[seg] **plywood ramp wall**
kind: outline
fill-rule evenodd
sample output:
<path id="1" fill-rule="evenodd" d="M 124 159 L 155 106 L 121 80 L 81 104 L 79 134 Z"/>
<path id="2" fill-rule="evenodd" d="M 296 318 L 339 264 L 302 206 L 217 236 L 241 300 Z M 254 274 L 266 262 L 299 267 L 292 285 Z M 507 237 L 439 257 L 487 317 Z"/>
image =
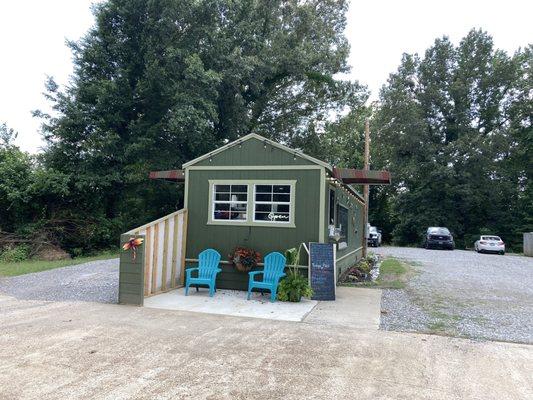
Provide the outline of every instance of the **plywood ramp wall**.
<path id="1" fill-rule="evenodd" d="M 145 236 L 145 248 L 144 295 L 148 296 L 167 291 L 182 285 L 184 276 L 187 223 L 187 209 L 182 209 L 143 226 L 130 230 L 127 234 Z"/>

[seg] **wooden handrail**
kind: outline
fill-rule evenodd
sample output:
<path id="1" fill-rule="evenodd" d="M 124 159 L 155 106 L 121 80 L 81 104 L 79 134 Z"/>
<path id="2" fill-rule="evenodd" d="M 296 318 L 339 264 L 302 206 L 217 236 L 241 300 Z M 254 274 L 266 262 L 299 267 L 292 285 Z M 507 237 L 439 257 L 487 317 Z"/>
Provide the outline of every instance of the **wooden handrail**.
<path id="1" fill-rule="evenodd" d="M 144 230 L 149 227 L 153 226 L 167 219 L 169 219 L 177 215 L 188 212 L 187 211 L 187 209 L 182 209 L 162 217 L 154 221 L 153 221 L 124 233 L 125 234 L 136 234 L 141 231 Z"/>

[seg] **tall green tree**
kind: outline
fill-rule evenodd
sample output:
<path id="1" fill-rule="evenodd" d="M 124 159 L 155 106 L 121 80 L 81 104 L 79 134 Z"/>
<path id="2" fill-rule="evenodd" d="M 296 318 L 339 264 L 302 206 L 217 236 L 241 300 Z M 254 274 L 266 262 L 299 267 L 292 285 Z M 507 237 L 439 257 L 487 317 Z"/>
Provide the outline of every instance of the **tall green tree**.
<path id="1" fill-rule="evenodd" d="M 343 33 L 346 23 L 347 1 L 343 0 L 173 0 L 109 0 L 94 7 L 96 24 L 81 41 L 69 43 L 74 55 L 74 72 L 70 85 L 62 90 L 51 78 L 47 83 L 47 95 L 54 108 L 52 116 L 37 111 L 36 116 L 44 118 L 43 130 L 47 143 L 44 160 L 46 165 L 68 176 L 72 195 L 78 200 L 77 208 L 80 213 L 98 215 L 117 222 L 120 229 L 161 215 L 180 203 L 180 192 L 172 185 L 147 181 L 149 170 L 179 168 L 182 163 L 252 131 L 290 144 L 304 140 L 313 124 L 326 120 L 334 112 L 361 102 L 366 93 L 358 84 L 336 79 L 335 74 L 346 72 L 349 47 Z"/>
<path id="2" fill-rule="evenodd" d="M 459 245 L 471 245 L 472 238 L 481 232 L 494 232 L 517 245 L 521 231 L 531 228 L 531 208 L 532 122 L 531 47 L 510 56 L 494 47 L 492 39 L 487 33 L 474 29 L 455 47 L 447 38 L 437 39 L 422 59 L 416 55 L 404 55 L 398 71 L 392 74 L 380 93 L 380 104 L 373 123 L 376 134 L 374 159 L 379 166 L 393 171 L 394 183 L 390 193 L 393 197 L 394 238 L 400 243 L 417 243 L 426 226 L 444 225 L 452 229 L 460 241 Z"/>

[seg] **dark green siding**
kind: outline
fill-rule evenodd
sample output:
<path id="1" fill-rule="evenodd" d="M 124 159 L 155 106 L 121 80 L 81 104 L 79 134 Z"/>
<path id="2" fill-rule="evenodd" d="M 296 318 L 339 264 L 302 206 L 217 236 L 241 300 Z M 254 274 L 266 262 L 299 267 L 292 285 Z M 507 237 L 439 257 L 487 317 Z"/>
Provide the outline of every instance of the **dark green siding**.
<path id="1" fill-rule="evenodd" d="M 144 258 L 145 245 L 144 243 L 136 250 L 136 258 L 133 260 L 131 251 L 121 251 L 120 256 L 119 279 L 119 297 L 118 302 L 121 304 L 126 304 L 143 305 L 144 295 Z M 144 235 L 135 235 L 123 234 L 120 241 L 121 246 L 133 237 L 138 238 L 144 238 Z"/>
<path id="2" fill-rule="evenodd" d="M 301 242 L 319 241 L 320 189 L 320 169 L 290 170 L 197 170 L 191 169 L 188 174 L 188 220 L 187 247 L 186 258 L 191 259 L 197 259 L 200 252 L 207 248 L 215 248 L 222 256 L 222 260 L 228 260 L 228 255 L 235 246 L 243 246 L 255 249 L 264 255 L 273 251 L 283 252 L 288 248 L 297 247 Z M 209 180 L 296 180 L 295 190 L 294 222 L 296 227 L 276 227 L 221 225 L 208 225 L 209 193 Z M 223 288 L 246 289 L 249 275 L 235 271 L 231 265 L 222 265 L 223 271 L 217 280 L 217 287 Z M 301 264 L 306 265 L 307 261 L 304 256 Z M 188 267 L 193 266 L 189 262 Z"/>
<path id="3" fill-rule="evenodd" d="M 241 146 L 235 145 L 211 157 L 211 161 L 207 159 L 198 162 L 193 166 L 210 166 L 214 165 L 223 166 L 239 166 L 276 165 L 284 166 L 291 165 L 317 165 L 310 161 L 283 150 L 268 144 L 265 147 L 264 143 L 257 139 L 253 138 L 244 141 Z"/>
<path id="4" fill-rule="evenodd" d="M 349 209 L 348 220 L 349 224 L 348 229 L 347 248 L 337 251 L 336 255 L 337 259 L 337 272 L 340 274 L 353 265 L 362 257 L 362 250 L 358 248 L 362 247 L 363 224 L 363 205 L 355 199 L 353 195 L 347 193 L 341 188 L 327 185 L 325 194 L 326 198 L 326 211 L 325 220 L 326 238 L 328 237 L 329 215 L 329 188 L 335 189 L 336 204 L 341 204 Z M 341 258 L 346 255 L 348 256 Z"/>

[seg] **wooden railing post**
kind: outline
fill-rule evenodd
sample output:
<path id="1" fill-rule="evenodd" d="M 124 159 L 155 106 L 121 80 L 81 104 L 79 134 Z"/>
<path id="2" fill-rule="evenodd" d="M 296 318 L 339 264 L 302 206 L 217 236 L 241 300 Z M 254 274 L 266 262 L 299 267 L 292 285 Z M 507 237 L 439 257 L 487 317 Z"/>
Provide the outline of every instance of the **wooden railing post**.
<path id="1" fill-rule="evenodd" d="M 136 250 L 134 259 L 132 250 L 122 251 L 122 246 L 132 238 L 141 238 L 145 241 L 145 235 L 140 235 L 122 234 L 120 240 L 121 247 L 119 273 L 119 295 L 118 302 L 121 304 L 143 305 L 144 297 L 144 280 L 145 258 L 145 243 L 141 244 Z"/>

